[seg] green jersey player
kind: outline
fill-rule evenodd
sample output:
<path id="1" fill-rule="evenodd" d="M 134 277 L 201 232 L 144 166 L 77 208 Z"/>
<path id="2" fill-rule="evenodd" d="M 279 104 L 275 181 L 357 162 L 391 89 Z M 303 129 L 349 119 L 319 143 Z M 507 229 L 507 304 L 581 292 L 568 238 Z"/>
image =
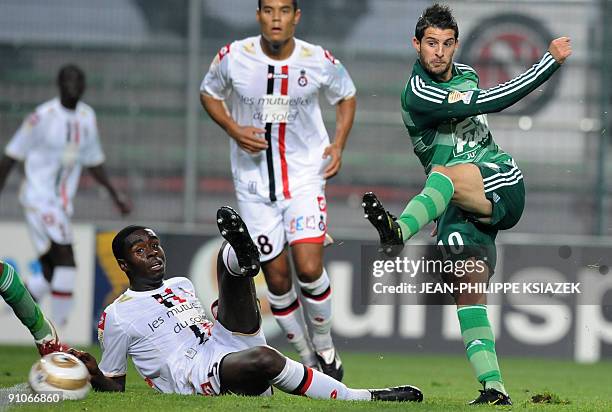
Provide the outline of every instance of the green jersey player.
<path id="1" fill-rule="evenodd" d="M 412 43 L 419 55 L 401 98 L 402 114 L 416 154 L 428 175 L 424 189 L 410 201 L 397 220 L 386 211 L 373 193 L 365 193 L 363 201 L 365 216 L 378 231 L 384 251 L 390 255 L 398 254 L 405 242 L 429 223 L 437 219 L 437 236 L 439 245 L 471 245 L 463 249 L 470 254 L 462 258 L 474 260 L 474 270 L 461 278 L 455 276 L 444 281 L 475 283 L 487 282 L 495 267 L 495 238 L 498 231 L 511 228 L 518 222 L 523 211 L 525 194 L 522 174 L 511 156 L 500 149 L 494 141 L 485 114 L 500 111 L 514 104 L 543 84 L 560 66 L 571 53 L 570 40 L 566 36 L 553 40 L 544 56 L 529 70 L 512 80 L 487 90 L 479 89 L 477 72 L 469 66 L 453 62 L 453 56 L 459 45 L 457 24 L 449 7 L 435 4 L 424 11 L 417 23 Z M 495 350 L 495 343 L 486 308 L 486 295 L 478 293 L 457 293 L 454 297 L 466 352 L 478 380 L 485 388 L 473 403 L 512 404 L 501 377 Z"/>

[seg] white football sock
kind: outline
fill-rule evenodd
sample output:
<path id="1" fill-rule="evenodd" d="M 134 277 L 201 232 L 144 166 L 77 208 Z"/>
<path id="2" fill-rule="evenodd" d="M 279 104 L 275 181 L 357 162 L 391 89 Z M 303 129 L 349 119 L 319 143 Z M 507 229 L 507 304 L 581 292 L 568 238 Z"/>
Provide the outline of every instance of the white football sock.
<path id="1" fill-rule="evenodd" d="M 313 282 L 307 283 L 299 281 L 300 288 L 304 299 L 302 300 L 309 320 L 313 327 L 313 336 L 312 340 L 316 351 L 322 351 L 333 348 L 333 344 L 331 336 L 331 321 L 332 309 L 330 279 L 324 268 L 321 276 Z"/>
<path id="2" fill-rule="evenodd" d="M 361 400 L 366 401 L 371 400 L 371 392 L 365 389 L 352 389 L 340 382 L 318 371 L 305 366 L 286 357 L 286 363 L 283 369 L 278 376 L 272 379 L 272 384 L 285 392 L 317 399 Z"/>
<path id="3" fill-rule="evenodd" d="M 285 295 L 275 295 L 268 291 L 267 297 L 270 304 L 273 315 L 283 330 L 286 337 L 300 356 L 303 362 L 310 366 L 316 365 L 317 361 L 309 341 L 305 322 L 303 312 L 298 299 L 297 294 L 292 287 Z"/>
<path id="4" fill-rule="evenodd" d="M 64 326 L 67 322 L 69 316 L 73 305 L 73 293 L 76 274 L 76 268 L 72 266 L 58 266 L 54 268 L 52 282 L 51 281 L 52 303 L 52 313 L 55 324 L 59 326 Z"/>
<path id="5" fill-rule="evenodd" d="M 240 268 L 236 254 L 232 246 L 228 243 L 226 243 L 223 249 L 222 253 L 222 257 L 224 265 L 229 272 L 235 276 L 243 277 Z"/>
<path id="6" fill-rule="evenodd" d="M 41 273 L 29 277 L 25 283 L 28 290 L 34 299 L 39 303 L 47 294 L 50 290 L 51 287 L 49 283 Z"/>

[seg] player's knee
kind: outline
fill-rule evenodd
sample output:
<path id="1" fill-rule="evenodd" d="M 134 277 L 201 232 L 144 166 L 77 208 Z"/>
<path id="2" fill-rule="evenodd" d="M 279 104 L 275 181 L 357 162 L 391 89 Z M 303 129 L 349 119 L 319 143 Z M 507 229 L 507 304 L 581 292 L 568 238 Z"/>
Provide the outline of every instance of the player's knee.
<path id="1" fill-rule="evenodd" d="M 74 254 L 73 252 L 72 245 L 62 245 L 53 243 L 50 250 L 48 254 L 52 262 L 53 266 L 75 266 Z"/>
<path id="2" fill-rule="evenodd" d="M 291 289 L 292 285 L 290 274 L 283 271 L 274 270 L 273 268 L 263 266 L 267 284 L 270 292 L 276 295 L 282 295 L 286 293 Z"/>
<path id="3" fill-rule="evenodd" d="M 321 275 L 323 270 L 323 266 L 321 262 L 316 259 L 312 259 L 301 263 L 297 269 L 297 275 L 301 282 L 312 282 L 318 279 Z"/>
<path id="4" fill-rule="evenodd" d="M 250 367 L 253 371 L 257 371 L 261 372 L 270 379 L 278 375 L 284 367 L 284 357 L 279 352 L 272 348 L 267 346 L 259 346 L 250 350 Z"/>

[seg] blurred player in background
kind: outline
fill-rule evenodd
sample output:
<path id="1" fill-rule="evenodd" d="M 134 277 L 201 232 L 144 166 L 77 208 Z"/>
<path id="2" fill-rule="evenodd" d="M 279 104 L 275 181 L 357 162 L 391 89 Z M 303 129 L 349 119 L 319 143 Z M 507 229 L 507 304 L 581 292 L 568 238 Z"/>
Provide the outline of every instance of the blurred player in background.
<path id="1" fill-rule="evenodd" d="M 66 65 L 60 69 L 57 79 L 60 96 L 41 104 L 26 119 L 6 147 L 4 155 L 0 161 L 0 191 L 4 186 L 7 176 L 16 162 L 24 162 L 25 177 L 20 194 L 20 201 L 23 206 L 30 234 L 42 268 L 43 276 L 31 276 L 27 282 L 27 288 L 38 302 L 51 289 L 52 299 L 52 317 L 57 326 L 64 326 L 72 308 L 76 269 L 72 244 L 73 236 L 70 218 L 73 213 L 72 200 L 77 190 L 82 167 L 86 166 L 97 182 L 104 186 L 123 215 L 130 213 L 130 206 L 126 197 L 116 191 L 110 182 L 103 165 L 105 158 L 99 142 L 95 113 L 91 107 L 80 101 L 86 87 L 84 71 L 74 65 Z"/>
<path id="2" fill-rule="evenodd" d="M 331 291 L 329 278 L 323 266 L 323 247 L 327 226 L 325 182 L 339 171 L 343 152 L 353 122 L 356 107 L 355 86 L 343 65 L 324 49 L 295 38 L 294 32 L 302 14 L 296 0 L 263 0 L 258 3 L 257 18 L 262 35 L 233 42 L 222 48 L 212 63 L 201 85 L 201 102 L 210 116 L 230 137 L 232 171 L 240 210 L 262 254 L 262 267 L 269 290 L 268 298 L 274 315 L 288 339 L 299 353 L 303 363 L 312 367 L 320 365 L 322 371 L 341 381 L 343 374 L 342 364 L 331 338 Z M 336 106 L 336 128 L 334 140 L 331 144 L 323 122 L 318 97 L 322 90 L 329 103 Z M 289 243 L 303 298 L 302 302 L 313 328 L 312 347 L 297 294 L 293 287 L 286 243 Z M 231 114 L 225 105 L 227 99 L 230 103 Z"/>
<path id="3" fill-rule="evenodd" d="M 120 267 L 129 279 L 130 288 L 105 309 L 99 324 L 99 338 L 103 353 L 100 366 L 89 353 L 72 350 L 89 368 L 93 388 L 100 391 L 124 391 L 127 368 L 127 356 L 131 357 L 136 368 L 151 387 L 162 393 L 217 395 L 229 393 L 254 396 L 271 394 L 270 384 L 285 392 L 312 398 L 350 400 L 422 401 L 422 394 L 417 388 L 406 386 L 379 390 L 351 389 L 335 379 L 292 360 L 267 345 L 261 326 L 261 319 L 253 278 L 260 272 L 259 252 L 240 216 L 230 207 L 221 207 L 217 213 L 218 228 L 226 240 L 219 251 L 217 262 L 217 273 L 219 300 L 213 305 L 216 321 L 212 322 L 207 319 L 190 279 L 179 277 L 164 280 L 166 263 L 165 253 L 158 237 L 151 229 L 140 226 L 129 226 L 120 231 L 113 240 L 113 252 Z"/>
<path id="4" fill-rule="evenodd" d="M 512 157 L 497 146 L 489 129 L 485 113 L 499 112 L 515 103 L 536 89 L 554 73 L 571 53 L 570 40 L 564 37 L 553 40 L 544 56 L 529 70 L 511 81 L 487 90 L 478 89 L 478 76 L 472 67 L 452 62 L 458 43 L 458 26 L 449 8 L 436 4 L 425 10 L 417 22 L 413 45 L 419 55 L 401 98 L 403 119 L 412 141 L 414 149 L 428 176 L 423 191 L 411 200 L 397 221 L 387 212 L 373 193 L 365 193 L 363 205 L 366 217 L 378 230 L 383 249 L 393 255 L 425 225 L 437 219 L 437 239 L 439 245 L 471 245 L 469 258 L 487 262 L 460 282 L 487 283 L 495 268 L 495 238 L 498 231 L 511 228 L 519 221 L 524 208 L 525 194 L 522 174 Z M 456 293 L 454 297 L 467 355 L 484 390 L 472 403 L 491 403 L 510 406 L 511 401 L 504 386 L 496 355 L 494 336 L 488 319 L 485 294 Z"/>

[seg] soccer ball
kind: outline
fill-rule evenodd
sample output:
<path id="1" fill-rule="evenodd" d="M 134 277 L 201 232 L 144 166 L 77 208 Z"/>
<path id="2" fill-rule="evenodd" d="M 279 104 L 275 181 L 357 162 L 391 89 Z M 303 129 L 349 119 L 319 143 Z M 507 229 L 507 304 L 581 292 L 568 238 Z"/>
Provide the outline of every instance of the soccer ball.
<path id="1" fill-rule="evenodd" d="M 74 356 L 70 354 L 61 352 L 57 352 L 46 355 L 39 360 L 32 366 L 29 375 L 29 385 L 35 393 L 61 392 L 64 400 L 68 399 L 73 400 L 83 399 L 87 394 L 91 388 L 89 380 L 90 376 L 88 371 L 84 363 Z"/>

